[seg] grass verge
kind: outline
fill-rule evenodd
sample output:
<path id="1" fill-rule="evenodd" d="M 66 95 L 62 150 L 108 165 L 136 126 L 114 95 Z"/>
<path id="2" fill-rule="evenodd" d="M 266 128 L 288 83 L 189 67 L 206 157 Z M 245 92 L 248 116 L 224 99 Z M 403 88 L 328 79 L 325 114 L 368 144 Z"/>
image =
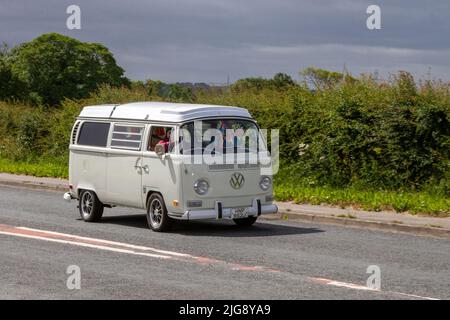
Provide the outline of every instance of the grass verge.
<path id="1" fill-rule="evenodd" d="M 296 203 L 307 203 L 316 205 L 323 204 L 329 204 L 338 206 L 343 208 L 350 207 L 370 211 L 393 210 L 397 212 L 408 212 L 412 214 L 425 214 L 433 216 L 450 216 L 450 199 L 442 196 L 430 194 L 426 192 L 382 191 L 384 190 L 363 190 L 352 188 L 310 187 L 312 186 L 291 185 L 278 182 L 275 185 L 275 196 L 278 201 L 292 201 Z"/>
<path id="2" fill-rule="evenodd" d="M 275 189 L 274 191 L 276 199 L 280 201 L 292 201 L 296 203 L 323 204 L 335 205 L 342 207 L 354 207 L 359 209 L 371 211 L 392 210 L 399 212 L 408 212 L 414 214 L 425 214 L 433 216 L 450 216 L 450 198 L 425 192 L 369 190 L 362 190 L 358 188 L 336 188 L 316 186 L 305 186 L 300 183 L 287 182 L 280 179 L 275 179 Z M 65 160 L 55 159 L 50 160 L 18 161 L 0 158 L 0 172 L 16 174 L 22 174 L 40 177 L 49 177 L 68 178 L 68 166 Z"/>
<path id="3" fill-rule="evenodd" d="M 68 165 L 60 161 L 54 161 L 56 160 L 49 161 L 45 160 L 27 161 L 16 161 L 8 159 L 0 158 L 0 172 L 6 173 L 17 174 L 21 174 L 39 177 L 49 177 L 68 178 Z"/>

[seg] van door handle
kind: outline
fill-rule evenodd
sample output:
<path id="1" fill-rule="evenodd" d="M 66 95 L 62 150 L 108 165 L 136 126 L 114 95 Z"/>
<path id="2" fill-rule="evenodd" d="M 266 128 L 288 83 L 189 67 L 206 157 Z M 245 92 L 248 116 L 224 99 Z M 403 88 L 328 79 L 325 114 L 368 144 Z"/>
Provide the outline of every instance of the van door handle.
<path id="1" fill-rule="evenodd" d="M 134 165 L 135 170 L 139 172 L 140 173 L 142 173 L 142 166 L 138 165 L 140 163 L 141 157 L 137 158 L 137 159 L 135 163 L 135 167 Z"/>
<path id="2" fill-rule="evenodd" d="M 146 165 L 141 167 L 144 171 L 145 173 L 149 173 L 149 167 L 150 166 Z"/>

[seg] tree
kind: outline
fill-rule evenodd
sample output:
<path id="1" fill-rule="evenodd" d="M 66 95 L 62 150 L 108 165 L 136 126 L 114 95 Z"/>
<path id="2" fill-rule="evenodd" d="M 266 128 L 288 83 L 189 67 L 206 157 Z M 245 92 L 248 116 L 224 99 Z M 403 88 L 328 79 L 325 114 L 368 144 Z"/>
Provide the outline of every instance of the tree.
<path id="1" fill-rule="evenodd" d="M 184 83 L 178 83 L 170 84 L 157 80 L 148 80 L 144 83 L 147 90 L 148 95 L 151 96 L 161 97 L 170 101 L 183 102 L 191 102 L 194 98 L 193 90 L 188 84 Z"/>
<path id="2" fill-rule="evenodd" d="M 272 81 L 276 88 L 284 88 L 295 85 L 295 83 L 291 76 L 288 75 L 284 73 L 278 73 L 273 77 Z"/>
<path id="3" fill-rule="evenodd" d="M 304 78 L 307 83 L 311 85 L 317 90 L 321 90 L 333 87 L 342 82 L 356 81 L 356 79 L 351 76 L 347 73 L 343 74 L 343 73 L 336 72 L 318 68 L 309 67 L 300 72 L 300 73 Z"/>
<path id="4" fill-rule="evenodd" d="M 234 90 L 241 91 L 252 89 L 256 90 L 260 90 L 264 88 L 267 88 L 271 86 L 270 80 L 259 77 L 247 77 L 249 78 L 245 78 L 237 80 L 232 86 L 233 91 Z"/>
<path id="5" fill-rule="evenodd" d="M 0 47 L 0 99 L 18 98 L 18 93 L 24 91 L 24 85 L 17 77 L 13 75 L 11 67 L 11 60 L 10 62 L 11 51 L 7 44 L 3 43 Z"/>
<path id="6" fill-rule="evenodd" d="M 192 89 L 188 87 L 182 86 L 181 84 L 175 83 L 177 84 L 169 84 L 168 90 L 166 96 L 166 97 L 172 101 L 188 102 L 192 102 L 193 96 Z"/>
<path id="7" fill-rule="evenodd" d="M 232 89 L 239 91 L 252 89 L 258 91 L 266 88 L 271 89 L 284 89 L 297 84 L 292 79 L 289 75 L 282 73 L 278 73 L 271 79 L 267 79 L 259 77 L 252 77 L 240 79 L 233 84 Z"/>
<path id="8" fill-rule="evenodd" d="M 101 84 L 108 84 L 112 86 L 129 86 L 129 80 L 123 76 L 124 70 L 118 66 L 111 52 L 103 45 L 96 43 L 85 43 L 72 38 L 55 33 L 49 33 L 41 36 L 27 43 L 21 44 L 13 49 L 10 56 L 12 76 L 26 85 L 20 97 L 37 104 L 56 105 L 65 98 L 85 98 Z"/>
<path id="9" fill-rule="evenodd" d="M 145 82 L 145 86 L 147 89 L 149 97 L 150 96 L 158 96 L 163 97 L 164 93 L 164 88 L 168 86 L 167 85 L 161 81 L 157 80 L 148 80 Z"/>

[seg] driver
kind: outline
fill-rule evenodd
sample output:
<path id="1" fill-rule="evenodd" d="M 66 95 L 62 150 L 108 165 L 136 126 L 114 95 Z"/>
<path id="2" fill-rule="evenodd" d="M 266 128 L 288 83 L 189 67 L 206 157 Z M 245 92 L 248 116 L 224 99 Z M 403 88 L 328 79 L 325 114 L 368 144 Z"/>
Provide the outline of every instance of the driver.
<path id="1" fill-rule="evenodd" d="M 171 128 L 167 128 L 164 137 L 156 144 L 159 145 L 163 145 L 165 149 L 166 154 L 167 153 L 169 148 L 170 139 L 172 130 Z"/>

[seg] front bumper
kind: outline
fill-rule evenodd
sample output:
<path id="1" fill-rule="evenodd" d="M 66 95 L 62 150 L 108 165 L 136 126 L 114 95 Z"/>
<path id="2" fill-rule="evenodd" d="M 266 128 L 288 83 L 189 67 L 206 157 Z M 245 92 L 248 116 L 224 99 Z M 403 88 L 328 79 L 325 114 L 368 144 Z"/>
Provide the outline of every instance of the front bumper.
<path id="1" fill-rule="evenodd" d="M 63 199 L 68 202 L 69 202 L 73 199 L 75 199 L 70 192 L 66 192 L 63 196 Z"/>
<path id="2" fill-rule="evenodd" d="M 183 214 L 181 216 L 177 215 L 177 216 L 169 214 L 171 217 L 182 220 L 190 220 L 213 219 L 231 219 L 232 213 L 232 208 L 223 208 L 220 201 L 215 201 L 215 209 L 208 209 L 188 210 Z M 262 205 L 259 199 L 254 199 L 251 207 L 247 207 L 248 216 L 258 216 L 262 214 L 272 214 L 278 212 L 278 208 L 275 204 L 270 204 Z"/>

